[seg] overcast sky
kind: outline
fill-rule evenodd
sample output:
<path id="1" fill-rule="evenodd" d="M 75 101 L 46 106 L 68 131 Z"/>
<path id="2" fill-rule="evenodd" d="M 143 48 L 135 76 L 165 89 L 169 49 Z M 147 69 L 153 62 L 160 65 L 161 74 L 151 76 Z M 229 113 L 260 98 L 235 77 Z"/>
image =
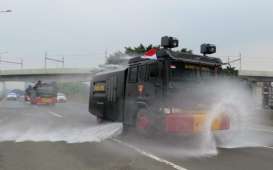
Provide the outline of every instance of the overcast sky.
<path id="1" fill-rule="evenodd" d="M 47 51 L 49 56 L 59 58 L 64 55 L 66 67 L 93 67 L 104 62 L 104 54 L 106 49 L 110 53 L 115 51 L 122 50 L 124 46 L 134 46 L 140 43 L 149 44 L 151 43 L 156 45 L 160 43 L 160 37 L 164 35 L 170 35 L 179 38 L 181 47 L 193 49 L 195 53 L 199 53 L 199 48 L 200 44 L 206 42 L 217 44 L 217 53 L 215 56 L 237 56 L 242 52 L 243 62 L 243 69 L 268 70 L 273 70 L 273 1 L 269 0 L 152 0 L 40 0 L 0 0 L 0 10 L 10 9 L 14 12 L 0 15 L 0 52 L 8 51 L 8 54 L 3 54 L 2 57 L 11 60 L 24 59 L 24 67 L 28 68 L 35 67 L 43 67 L 43 62 L 44 52 Z M 1 68 L 17 68 L 20 66 L 10 66 L 0 63 Z M 54 63 L 50 67 L 57 67 Z"/>

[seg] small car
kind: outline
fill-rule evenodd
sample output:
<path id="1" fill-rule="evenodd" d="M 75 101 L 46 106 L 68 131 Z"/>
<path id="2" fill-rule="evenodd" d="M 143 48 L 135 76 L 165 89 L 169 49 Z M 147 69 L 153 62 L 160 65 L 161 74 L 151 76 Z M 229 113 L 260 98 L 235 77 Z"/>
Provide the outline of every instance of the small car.
<path id="1" fill-rule="evenodd" d="M 66 96 L 64 96 L 66 95 L 62 93 L 58 93 L 57 96 L 57 102 L 60 103 L 65 103 L 67 100 Z"/>
<path id="2" fill-rule="evenodd" d="M 9 100 L 17 100 L 18 97 L 16 93 L 10 92 L 9 92 L 6 97 L 8 101 Z"/>

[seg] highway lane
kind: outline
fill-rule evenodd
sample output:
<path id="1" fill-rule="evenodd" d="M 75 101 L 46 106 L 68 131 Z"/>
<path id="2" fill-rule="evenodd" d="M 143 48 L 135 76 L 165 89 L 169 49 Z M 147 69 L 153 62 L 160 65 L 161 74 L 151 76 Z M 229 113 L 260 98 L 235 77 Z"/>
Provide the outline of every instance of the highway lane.
<path id="1" fill-rule="evenodd" d="M 1 120 L 0 133 L 1 133 L 0 140 L 4 141 L 8 140 L 23 141 L 27 140 L 36 141 L 66 141 L 70 143 L 75 142 L 98 141 L 107 137 L 112 133 L 121 129 L 121 124 L 105 124 L 97 127 L 96 119 L 92 115 L 87 112 L 87 106 L 85 105 L 83 106 L 79 104 L 70 103 L 64 104 L 59 104 L 55 106 L 34 106 L 18 101 L 2 101 L 1 112 L 0 122 Z"/>
<path id="2" fill-rule="evenodd" d="M 248 148 L 220 149 L 215 149 L 201 150 L 187 143 L 183 146 L 170 148 L 160 144 L 155 147 L 153 140 L 142 137 L 138 135 L 132 134 L 125 136 L 120 136 L 100 142 L 94 142 L 101 138 L 106 138 L 108 134 L 101 135 L 100 132 L 106 133 L 118 127 L 118 125 L 106 127 L 103 125 L 98 125 L 94 117 L 87 112 L 87 105 L 70 102 L 63 104 L 59 104 L 54 107 L 38 106 L 32 106 L 23 102 L 11 101 L 2 101 L 0 105 L 0 169 L 10 169 L 14 170 L 29 169 L 33 170 L 46 169 L 64 169 L 68 170 L 77 169 L 123 169 L 121 170 L 134 169 L 138 170 L 147 169 L 179 169 L 198 170 L 203 169 L 207 170 L 218 169 L 222 169 L 226 170 L 231 169 L 265 169 L 272 170 L 273 164 L 273 149 L 260 147 Z M 259 131 L 258 137 L 264 137 L 269 138 L 269 143 L 273 137 L 273 133 L 268 128 L 267 131 Z M 15 144 L 14 140 L 20 141 Z"/>

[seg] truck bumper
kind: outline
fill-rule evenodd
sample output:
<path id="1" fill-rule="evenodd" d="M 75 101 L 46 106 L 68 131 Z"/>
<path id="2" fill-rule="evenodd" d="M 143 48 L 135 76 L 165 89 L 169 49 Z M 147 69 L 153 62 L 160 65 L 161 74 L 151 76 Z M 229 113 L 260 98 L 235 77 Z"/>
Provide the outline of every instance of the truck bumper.
<path id="1" fill-rule="evenodd" d="M 170 133 L 176 134 L 191 133 L 196 133 L 208 130 L 208 129 L 213 131 L 218 130 L 224 130 L 229 129 L 230 125 L 229 117 L 224 114 L 220 115 L 221 116 L 215 117 L 211 122 L 208 118 L 207 114 L 200 113 L 196 114 L 188 114 L 172 113 L 166 115 L 164 123 L 165 125 L 165 132 Z"/>
<path id="2" fill-rule="evenodd" d="M 57 99 L 55 98 L 37 98 L 32 101 L 31 102 L 32 104 L 41 105 L 52 105 L 57 103 Z"/>

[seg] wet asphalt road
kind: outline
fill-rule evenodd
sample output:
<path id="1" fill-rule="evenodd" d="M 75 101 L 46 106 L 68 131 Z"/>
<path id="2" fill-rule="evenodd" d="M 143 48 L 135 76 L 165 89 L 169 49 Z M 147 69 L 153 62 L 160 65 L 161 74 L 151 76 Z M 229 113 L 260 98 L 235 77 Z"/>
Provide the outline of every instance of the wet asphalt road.
<path id="1" fill-rule="evenodd" d="M 123 170 L 152 170 L 175 169 L 202 170 L 213 170 L 219 169 L 227 170 L 231 169 L 236 170 L 244 170 L 242 169 L 255 170 L 259 169 L 268 170 L 273 170 L 273 148 L 269 147 L 273 145 L 273 130 L 270 129 L 254 132 L 259 134 L 252 139 L 266 136 L 267 140 L 266 147 L 260 147 L 225 149 L 208 149 L 202 150 L 193 145 L 191 141 L 186 143 L 178 149 L 175 147 L 167 147 L 163 145 L 154 146 L 152 140 L 135 135 L 120 136 L 98 142 L 93 142 L 100 138 L 104 138 L 113 132 L 115 127 L 97 128 L 105 125 L 98 125 L 94 117 L 87 112 L 87 105 L 75 103 L 71 102 L 50 107 L 43 106 L 39 107 L 30 105 L 19 101 L 7 101 L 3 100 L 0 105 L 0 169 L 7 170 L 91 170 L 108 170 L 112 169 Z M 102 130 L 104 135 L 100 135 Z M 64 142 L 67 141 L 72 143 Z"/>

